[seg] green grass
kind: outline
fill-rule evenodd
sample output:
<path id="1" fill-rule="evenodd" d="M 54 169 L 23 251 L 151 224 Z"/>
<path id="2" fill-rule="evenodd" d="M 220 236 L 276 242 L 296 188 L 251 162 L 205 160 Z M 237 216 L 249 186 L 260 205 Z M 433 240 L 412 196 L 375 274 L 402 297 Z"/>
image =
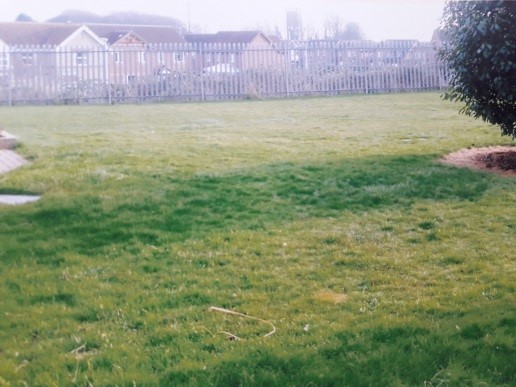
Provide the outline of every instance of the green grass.
<path id="1" fill-rule="evenodd" d="M 1 125 L 21 139 L 20 152 L 32 163 L 0 177 L 0 193 L 42 193 L 41 201 L 23 206 L 0 206 L 0 384 L 55 385 L 333 385 L 514 385 L 516 381 L 514 265 L 516 180 L 444 165 L 437 161 L 444 154 L 465 147 L 512 143 L 494 128 L 457 113 L 459 106 L 441 100 L 437 93 L 423 93 L 332 98 L 165 105 L 1 108 Z M 269 338 L 269 324 L 208 310 L 210 306 L 222 307 L 272 322 L 278 331 Z M 228 340 L 227 331 L 242 339 Z"/>

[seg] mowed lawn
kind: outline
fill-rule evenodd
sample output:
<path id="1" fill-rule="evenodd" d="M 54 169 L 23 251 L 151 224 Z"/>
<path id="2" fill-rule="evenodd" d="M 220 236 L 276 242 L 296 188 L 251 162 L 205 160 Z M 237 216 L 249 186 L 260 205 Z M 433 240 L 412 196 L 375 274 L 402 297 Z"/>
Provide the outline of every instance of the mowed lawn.
<path id="1" fill-rule="evenodd" d="M 42 194 L 41 201 L 21 206 L 0 206 L 0 385 L 154 385 L 381 386 L 510 385 L 516 384 L 515 313 L 516 179 L 444 165 L 438 161 L 442 155 L 466 147 L 513 143 L 488 124 L 457 114 L 461 106 L 441 100 L 438 92 L 328 98 L 214 103 L 0 108 L 0 125 L 20 138 L 19 152 L 32 163 L 0 177 L 0 193 Z M 224 313 L 213 306 L 253 317 Z"/>

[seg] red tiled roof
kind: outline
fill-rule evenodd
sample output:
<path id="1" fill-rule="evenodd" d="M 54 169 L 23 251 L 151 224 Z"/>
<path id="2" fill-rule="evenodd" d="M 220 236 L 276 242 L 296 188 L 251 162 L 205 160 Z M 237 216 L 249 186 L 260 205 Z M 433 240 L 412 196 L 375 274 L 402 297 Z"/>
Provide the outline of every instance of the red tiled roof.
<path id="1" fill-rule="evenodd" d="M 217 43 L 221 44 L 223 43 L 230 44 L 249 44 L 259 35 L 263 35 L 264 38 L 270 41 L 267 36 L 264 35 L 259 31 L 220 31 L 214 34 L 191 34 L 185 35 L 185 39 L 190 43 Z"/>
<path id="2" fill-rule="evenodd" d="M 23 45 L 58 45 L 62 43 L 79 28 L 84 25 L 78 24 L 46 23 L 27 22 L 10 22 L 6 23 L 0 23 L 0 40 L 10 46 Z M 149 44 L 161 44 L 182 43 L 186 42 L 173 27 L 159 26 L 121 25 L 95 24 L 84 24 L 100 38 L 104 38 L 111 44 L 115 42 L 127 33 L 132 32 Z"/>
<path id="3" fill-rule="evenodd" d="M 215 34 L 217 38 L 217 43 L 234 43 L 247 44 L 252 42 L 257 36 L 263 34 L 259 31 L 220 31 Z M 266 39 L 268 38 L 264 35 L 263 35 Z"/>
<path id="4" fill-rule="evenodd" d="M 190 43 L 205 44 L 209 43 L 213 43 L 215 38 L 215 34 L 186 34 L 184 37 L 187 42 Z"/>
<path id="5" fill-rule="evenodd" d="M 97 24 L 86 24 L 90 29 L 101 38 L 108 39 L 108 43 L 112 44 L 125 35 L 132 32 L 149 44 L 171 44 L 186 43 L 174 27 L 162 26 L 123 25 Z"/>
<path id="6" fill-rule="evenodd" d="M 0 23 L 0 40 L 10 46 L 23 45 L 36 45 L 40 46 L 45 45 L 58 45 L 62 43 L 80 27 L 79 25 L 43 23 L 27 22 L 10 22 L 6 23 Z"/>

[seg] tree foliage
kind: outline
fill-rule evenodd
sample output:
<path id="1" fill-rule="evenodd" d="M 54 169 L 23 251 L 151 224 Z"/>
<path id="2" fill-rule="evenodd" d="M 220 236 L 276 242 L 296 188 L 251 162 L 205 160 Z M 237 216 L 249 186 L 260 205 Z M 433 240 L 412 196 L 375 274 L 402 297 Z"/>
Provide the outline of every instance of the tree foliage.
<path id="1" fill-rule="evenodd" d="M 24 13 L 21 13 L 16 17 L 15 22 L 34 22 L 34 20 L 28 15 Z"/>
<path id="2" fill-rule="evenodd" d="M 347 23 L 343 32 L 340 36 L 341 40 L 362 40 L 364 39 L 364 35 L 362 31 L 360 26 L 356 23 L 352 22 L 348 23 Z"/>
<path id="3" fill-rule="evenodd" d="M 341 17 L 335 15 L 328 17 L 325 21 L 324 27 L 325 33 L 325 38 L 332 40 L 341 40 L 345 41 L 356 40 L 364 40 L 364 35 L 359 25 L 353 22 L 345 23 Z"/>
<path id="4" fill-rule="evenodd" d="M 439 53 L 451 71 L 450 89 L 444 95 L 445 99 L 463 102 L 465 105 L 461 112 L 500 126 L 502 135 L 516 136 L 516 2 L 499 0 L 491 1 L 448 1 L 444 9 L 443 22 L 446 43 Z"/>

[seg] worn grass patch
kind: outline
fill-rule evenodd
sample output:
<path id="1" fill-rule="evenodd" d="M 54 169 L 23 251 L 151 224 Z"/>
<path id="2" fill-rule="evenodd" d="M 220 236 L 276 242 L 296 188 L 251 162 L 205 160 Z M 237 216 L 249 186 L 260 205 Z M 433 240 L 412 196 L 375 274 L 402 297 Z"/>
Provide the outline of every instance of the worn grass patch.
<path id="1" fill-rule="evenodd" d="M 511 209 L 515 199 L 515 180 L 439 164 L 440 155 L 467 146 L 503 143 L 496 129 L 457 114 L 455 105 L 441 101 L 437 93 L 226 103 L 95 107 L 22 107 L 2 109 L 2 124 L 23 141 L 20 150 L 32 163 L 0 177 L 0 192 L 30 192 L 44 195 L 39 202 L 17 207 L 0 206 L 0 383 L 39 385 L 185 385 L 514 385 L 514 362 L 514 267 L 515 223 Z M 210 305 L 230 309 L 259 319 L 209 312 Z M 265 338 L 271 327 L 278 329 L 272 336 Z"/>

